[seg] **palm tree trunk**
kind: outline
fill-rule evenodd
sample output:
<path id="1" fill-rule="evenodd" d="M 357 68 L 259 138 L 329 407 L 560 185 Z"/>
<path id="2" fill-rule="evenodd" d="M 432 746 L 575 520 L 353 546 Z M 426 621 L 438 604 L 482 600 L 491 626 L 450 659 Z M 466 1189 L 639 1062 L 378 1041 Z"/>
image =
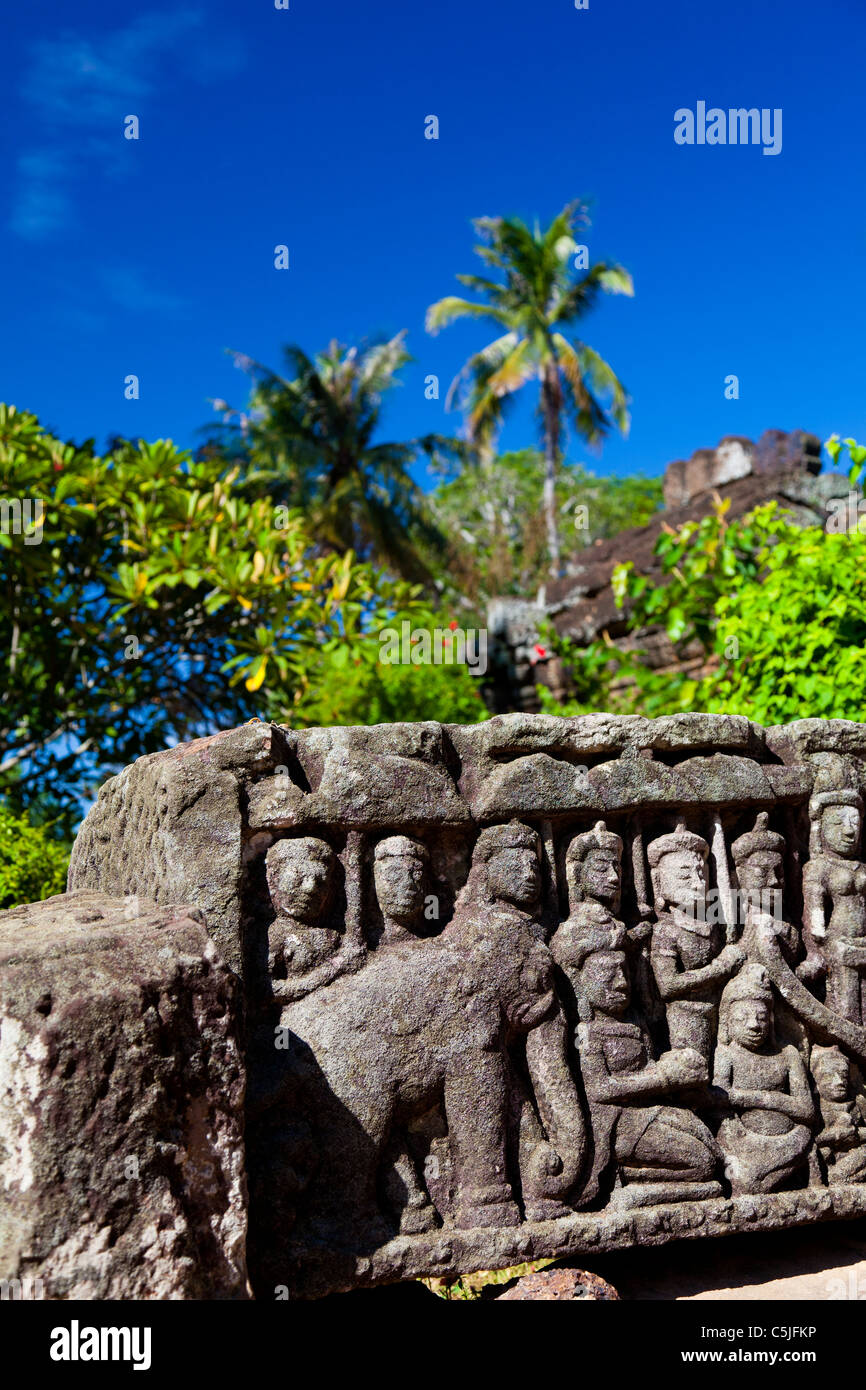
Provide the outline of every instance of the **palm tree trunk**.
<path id="1" fill-rule="evenodd" d="M 543 491 L 543 504 L 545 515 L 548 547 L 549 569 L 552 578 L 558 577 L 560 572 L 560 554 L 556 512 L 555 489 L 558 465 L 560 422 L 559 382 L 555 363 L 549 363 L 544 366 L 542 377 L 542 412 L 544 424 L 545 464 L 545 475 Z"/>

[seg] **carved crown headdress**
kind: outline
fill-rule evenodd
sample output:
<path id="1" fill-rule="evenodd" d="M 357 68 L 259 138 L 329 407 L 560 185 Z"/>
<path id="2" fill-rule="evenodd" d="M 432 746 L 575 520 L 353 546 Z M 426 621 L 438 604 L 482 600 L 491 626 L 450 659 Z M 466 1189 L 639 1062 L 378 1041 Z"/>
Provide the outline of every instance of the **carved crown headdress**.
<path id="1" fill-rule="evenodd" d="M 758 852 L 784 853 L 785 843 L 783 836 L 768 828 L 769 816 L 767 812 L 760 812 L 757 817 L 754 828 L 739 837 L 731 846 L 731 852 L 734 863 L 738 866 L 752 855 Z"/>
<path id="2" fill-rule="evenodd" d="M 699 854 L 705 861 L 709 854 L 709 846 L 703 838 L 687 830 L 684 820 L 679 820 L 674 832 L 662 836 L 651 842 L 647 849 L 647 856 L 651 869 L 655 869 L 665 855 L 676 852 L 690 851 Z"/>
<path id="3" fill-rule="evenodd" d="M 608 830 L 604 820 L 598 820 L 590 831 L 576 835 L 569 844 L 566 853 L 566 861 L 584 861 L 590 853 L 600 850 L 614 851 L 620 858 L 623 850 L 623 842 L 620 836 Z"/>
<path id="4" fill-rule="evenodd" d="M 863 799 L 857 788 L 857 780 L 852 767 L 847 760 L 839 755 L 824 755 L 813 785 L 813 790 L 809 805 L 809 813 L 812 820 L 818 820 L 826 807 L 831 806 L 846 805 L 855 806 L 862 814 L 864 807 Z"/>
<path id="5" fill-rule="evenodd" d="M 540 842 L 537 832 L 530 827 L 518 821 L 512 821 L 506 824 L 489 826 L 481 832 L 476 842 L 473 859 L 477 862 L 487 862 L 496 854 L 504 850 L 516 848 L 529 848 L 538 853 Z"/>

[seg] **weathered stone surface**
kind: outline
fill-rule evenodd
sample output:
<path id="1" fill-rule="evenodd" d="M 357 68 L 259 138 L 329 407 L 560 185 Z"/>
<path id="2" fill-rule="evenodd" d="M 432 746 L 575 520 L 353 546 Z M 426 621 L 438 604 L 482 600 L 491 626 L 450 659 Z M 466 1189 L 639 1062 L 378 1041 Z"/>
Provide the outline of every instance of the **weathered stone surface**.
<path id="1" fill-rule="evenodd" d="M 0 1280 L 20 1281 L 40 1297 L 55 1299 L 243 1299 L 249 1296 L 245 1262 L 246 1216 L 243 1131 L 244 1078 L 239 1040 L 237 982 L 220 960 L 195 909 L 163 907 L 83 891 L 0 914 Z"/>
<path id="2" fill-rule="evenodd" d="M 768 732 L 743 718 L 690 714 L 655 721 L 598 714 L 572 720 L 514 713 L 474 726 L 405 725 L 304 731 L 249 726 L 210 749 L 206 743 L 145 760 L 109 783 L 83 830 L 69 882 L 96 890 L 122 881 L 126 865 L 160 897 L 168 884 L 213 914 L 222 948 L 242 973 L 247 1025 L 250 1270 L 256 1297 L 304 1296 L 418 1275 L 437 1276 L 701 1235 L 802 1224 L 866 1212 L 866 872 L 861 841 L 866 742 L 862 725 L 811 720 Z"/>
<path id="3" fill-rule="evenodd" d="M 728 435 L 713 449 L 698 449 L 689 461 L 677 460 L 666 466 L 663 482 L 665 504 L 669 507 L 684 506 L 713 490 L 745 477 L 786 472 L 818 475 L 821 469 L 819 438 L 799 430 L 788 433 L 780 430 L 766 430 L 756 444 L 746 437 Z"/>

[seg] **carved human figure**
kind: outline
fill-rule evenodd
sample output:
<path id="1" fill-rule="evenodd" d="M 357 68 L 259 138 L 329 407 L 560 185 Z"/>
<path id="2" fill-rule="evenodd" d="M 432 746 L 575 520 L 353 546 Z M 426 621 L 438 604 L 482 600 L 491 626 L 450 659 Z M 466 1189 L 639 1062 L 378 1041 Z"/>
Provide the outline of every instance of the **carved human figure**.
<path id="1" fill-rule="evenodd" d="M 813 980 L 826 971 L 826 1006 L 848 1020 L 861 1026 L 866 1020 L 864 1009 L 864 983 L 866 979 L 866 866 L 860 857 L 864 802 L 855 789 L 818 790 L 810 800 L 813 852 L 803 871 L 804 938 L 808 954 L 800 974 Z"/>
<path id="2" fill-rule="evenodd" d="M 866 1097 L 851 1094 L 850 1062 L 837 1046 L 825 1047 L 814 1046 L 809 1063 L 818 1092 L 822 1128 L 815 1141 L 824 1163 L 829 1184 L 866 1181 Z"/>
<path id="3" fill-rule="evenodd" d="M 330 845 L 318 837 L 277 840 L 266 855 L 266 878 L 276 915 L 268 930 L 268 967 L 273 998 L 284 1001 L 298 997 L 322 985 L 353 965 L 358 949 L 354 944 L 345 942 L 340 932 L 325 924 L 333 899 L 337 858 Z"/>
<path id="4" fill-rule="evenodd" d="M 744 906 L 743 934 L 740 943 L 747 956 L 760 962 L 760 937 L 765 934 L 776 939 L 787 962 L 792 963 L 799 948 L 799 934 L 796 927 L 782 919 L 785 845 L 783 836 L 769 829 L 767 812 L 760 812 L 757 817 L 754 828 L 733 842 L 731 852 L 736 869 L 741 902 Z"/>
<path id="5" fill-rule="evenodd" d="M 425 845 L 420 841 L 396 834 L 379 841 L 374 852 L 374 883 L 383 921 L 381 944 L 394 944 L 414 941 L 426 934 L 424 914 L 426 879 L 429 855 Z"/>
<path id="6" fill-rule="evenodd" d="M 608 831 L 604 821 L 598 821 L 591 831 L 577 835 L 569 842 L 565 858 L 565 872 L 568 889 L 569 916 L 560 924 L 550 942 L 550 949 L 557 964 L 569 980 L 573 994 L 577 993 L 580 964 L 585 956 L 587 941 L 592 938 L 601 948 L 620 936 L 624 926 L 616 916 L 620 908 L 623 840 L 617 835 Z"/>
<path id="7" fill-rule="evenodd" d="M 477 841 L 469 877 L 457 900 L 448 938 L 461 949 L 467 967 L 460 989 L 466 994 L 482 994 L 486 982 L 496 975 L 501 1003 L 500 1023 L 487 1034 L 485 1049 L 496 1048 L 496 1094 L 505 1097 L 509 1090 L 507 1045 L 522 1037 L 537 1113 L 547 1137 L 521 1153 L 521 1185 L 528 1219 L 544 1219 L 563 1214 L 561 1200 L 575 1184 L 586 1152 L 586 1126 L 568 1061 L 567 1024 L 554 985 L 552 952 L 537 938 L 541 893 L 541 842 L 535 831 L 517 821 L 483 830 Z M 452 1143 L 452 1161 L 459 1176 L 463 1159 Z"/>
<path id="8" fill-rule="evenodd" d="M 422 841 L 395 834 L 379 841 L 375 847 L 373 873 L 375 890 L 382 917 L 382 930 L 378 946 L 416 944 L 429 934 L 424 915 L 429 853 Z M 393 1133 L 386 1158 L 389 1168 L 383 1187 L 393 1206 L 399 1213 L 399 1229 L 402 1234 L 412 1234 L 433 1229 L 436 1223 L 435 1210 L 422 1183 L 404 1132 Z"/>
<path id="9" fill-rule="evenodd" d="M 713 1179 L 722 1158 L 719 1148 L 706 1125 L 688 1110 L 666 1102 L 705 1077 L 705 1059 L 694 1049 L 684 1045 L 655 1059 L 647 1030 L 630 1014 L 631 990 L 626 951 L 626 933 L 620 925 L 603 943 L 594 925 L 589 923 L 581 941 L 578 931 L 568 934 L 567 966 L 576 982 L 580 1018 L 576 1040 L 593 1129 L 595 1149 L 593 1179 L 612 1163 L 631 1203 L 710 1197 L 722 1191 Z"/>
<path id="10" fill-rule="evenodd" d="M 725 1171 L 734 1193 L 774 1191 L 806 1162 L 815 1117 L 813 1101 L 805 1066 L 796 1046 L 778 1047 L 775 1041 L 772 986 L 764 966 L 750 962 L 724 987 L 719 1012 L 719 1041 L 715 1056 L 714 1083 L 728 1111 L 718 1130 L 718 1140 L 725 1154 Z"/>
<path id="11" fill-rule="evenodd" d="M 718 999 L 721 985 L 737 971 L 746 957 L 741 947 L 733 944 L 723 945 L 722 933 L 716 922 L 709 921 L 706 909 L 708 844 L 702 837 L 690 833 L 681 821 L 673 832 L 651 842 L 647 852 L 651 870 L 656 916 L 651 945 L 651 964 L 659 994 L 665 1006 L 670 1048 L 691 1047 L 704 1058 L 707 1080 L 713 1042 Z"/>
<path id="12" fill-rule="evenodd" d="M 526 1216 L 534 1218 L 563 1212 L 562 1201 L 576 1184 L 587 1150 L 586 1122 L 568 1060 L 566 1023 L 553 986 L 551 952 L 538 938 L 541 881 L 539 836 L 529 826 L 516 823 L 485 828 L 477 838 L 469 877 L 457 900 L 453 919 L 439 936 L 370 952 L 363 970 L 332 982 L 324 995 L 302 999 L 284 1008 L 280 1022 L 294 1040 L 286 1058 L 285 1104 L 327 1136 L 310 1189 L 309 1213 L 320 1234 L 347 1231 L 352 1240 L 363 1227 L 366 1241 L 377 1239 L 377 1182 L 396 1132 L 440 1103 L 444 1109 L 454 1194 L 452 1221 L 459 1227 L 516 1224 L 520 1218 L 509 1172 L 507 1135 L 513 1091 L 512 1045 L 521 1042 L 533 1103 L 545 1134 L 521 1163 L 521 1187 Z"/>

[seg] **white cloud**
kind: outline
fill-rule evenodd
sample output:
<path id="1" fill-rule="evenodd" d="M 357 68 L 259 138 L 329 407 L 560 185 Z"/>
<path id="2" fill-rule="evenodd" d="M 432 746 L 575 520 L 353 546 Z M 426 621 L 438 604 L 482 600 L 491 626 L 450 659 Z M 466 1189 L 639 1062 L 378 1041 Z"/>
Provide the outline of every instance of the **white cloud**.
<path id="1" fill-rule="evenodd" d="M 97 36 L 71 32 L 33 43 L 21 83 L 20 96 L 33 111 L 36 128 L 33 147 L 18 158 L 10 222 L 13 231 L 29 239 L 44 239 L 68 223 L 73 215 L 73 186 L 98 168 L 103 175 L 118 173 L 123 119 L 157 91 L 168 70 L 178 77 L 204 82 L 216 81 L 243 66 L 245 54 L 235 35 L 216 35 L 203 8 L 185 8 L 174 11 L 153 11 L 139 15 L 122 28 Z"/>
<path id="2" fill-rule="evenodd" d="M 155 312 L 169 315 L 177 313 L 184 308 L 185 301 L 180 297 L 162 290 L 148 282 L 142 273 L 132 267 L 105 269 L 101 277 L 106 296 L 116 305 L 131 312 Z"/>

